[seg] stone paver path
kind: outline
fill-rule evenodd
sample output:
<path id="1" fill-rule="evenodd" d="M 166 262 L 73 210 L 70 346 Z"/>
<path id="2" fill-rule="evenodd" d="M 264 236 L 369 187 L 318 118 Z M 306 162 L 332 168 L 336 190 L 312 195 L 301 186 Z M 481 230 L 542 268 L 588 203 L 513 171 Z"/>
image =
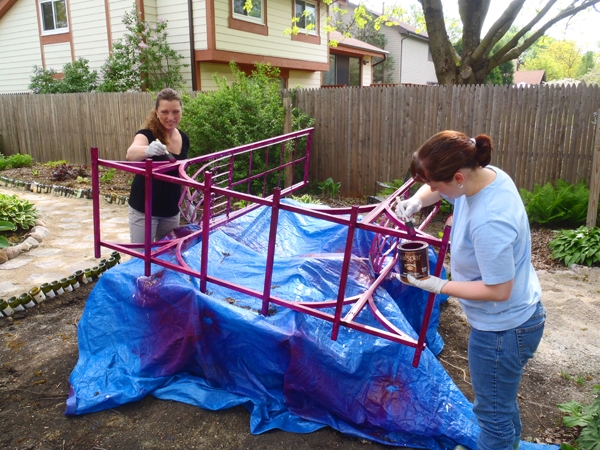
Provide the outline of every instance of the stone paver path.
<path id="1" fill-rule="evenodd" d="M 0 186 L 0 193 L 7 195 L 16 195 L 20 198 L 35 204 L 40 219 L 48 230 L 48 234 L 39 245 L 0 265 L 0 299 L 19 295 L 35 286 L 70 276 L 77 270 L 83 270 L 97 265 L 101 259 L 94 258 L 93 237 L 93 216 L 91 200 L 56 196 L 52 194 L 37 193 Z M 106 203 L 101 197 L 101 231 L 103 240 L 123 242 L 129 242 L 127 206 Z M 101 248 L 101 258 L 108 258 L 112 252 L 109 248 Z M 128 255 L 122 255 L 124 260 L 129 259 Z"/>

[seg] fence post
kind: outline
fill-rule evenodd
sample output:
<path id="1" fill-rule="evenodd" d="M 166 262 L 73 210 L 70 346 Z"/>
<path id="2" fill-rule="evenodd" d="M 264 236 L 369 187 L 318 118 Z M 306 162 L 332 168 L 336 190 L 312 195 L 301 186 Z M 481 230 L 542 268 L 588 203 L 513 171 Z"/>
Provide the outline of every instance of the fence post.
<path id="1" fill-rule="evenodd" d="M 590 195 L 588 203 L 588 207 L 586 225 L 587 227 L 592 228 L 596 226 L 596 223 L 598 211 L 598 202 L 600 195 L 600 110 L 595 113 L 596 126 L 593 146 L 592 161 L 592 167 L 590 181 Z"/>

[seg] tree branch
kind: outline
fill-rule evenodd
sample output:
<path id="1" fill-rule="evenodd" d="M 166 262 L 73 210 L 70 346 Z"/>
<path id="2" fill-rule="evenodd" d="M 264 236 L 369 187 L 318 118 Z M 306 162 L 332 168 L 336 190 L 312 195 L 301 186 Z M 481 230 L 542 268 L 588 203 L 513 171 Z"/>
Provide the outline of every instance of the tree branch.
<path id="1" fill-rule="evenodd" d="M 575 1 L 542 26 L 533 34 L 529 37 L 520 45 L 516 46 L 517 41 L 538 21 L 533 20 L 516 35 L 502 49 L 493 56 L 495 66 L 499 65 L 505 62 L 516 58 L 525 50 L 531 46 L 538 39 L 552 26 L 565 18 L 573 16 L 581 11 L 600 3 L 600 0 L 586 0 L 578 6 L 573 6 L 577 3 Z M 510 49 L 503 51 L 505 47 L 512 46 Z"/>

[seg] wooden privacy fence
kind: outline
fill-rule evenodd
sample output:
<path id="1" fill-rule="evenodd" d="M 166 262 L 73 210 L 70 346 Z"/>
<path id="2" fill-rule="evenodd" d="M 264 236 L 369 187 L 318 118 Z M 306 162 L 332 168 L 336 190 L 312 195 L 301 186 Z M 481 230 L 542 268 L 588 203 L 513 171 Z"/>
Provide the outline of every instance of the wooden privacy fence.
<path id="1" fill-rule="evenodd" d="M 492 138 L 495 149 L 492 162 L 510 174 L 520 188 L 533 189 L 534 185 L 555 181 L 560 178 L 573 184 L 584 178 L 589 186 L 592 174 L 592 160 L 596 122 L 594 114 L 600 109 L 600 90 L 598 86 L 585 86 L 581 84 L 564 86 L 548 85 L 540 87 L 490 86 L 425 86 L 352 88 L 301 90 L 296 93 L 295 105 L 316 119 L 311 160 L 311 178 L 321 181 L 330 177 L 341 184 L 342 195 L 359 196 L 374 194 L 376 181 L 389 181 L 402 178 L 409 167 L 412 154 L 427 139 L 438 131 L 454 129 L 473 137 L 484 132 Z M 599 136 L 595 145 L 600 145 Z"/>
<path id="2" fill-rule="evenodd" d="M 150 93 L 82 93 L 80 94 L 16 95 L 0 95 L 0 130 L 2 150 L 5 155 L 19 153 L 31 155 L 35 161 L 44 163 L 49 161 L 66 160 L 71 164 L 91 165 L 90 147 L 97 146 L 103 159 L 124 160 L 126 151 L 149 111 L 154 107 L 154 99 Z"/>
<path id="3" fill-rule="evenodd" d="M 402 178 L 408 168 L 412 154 L 428 137 L 443 129 L 457 129 L 471 136 L 483 133 L 490 134 L 495 146 L 492 163 L 507 171 L 514 179 L 518 187 L 533 189 L 534 185 L 563 179 L 572 184 L 584 178 L 589 186 L 594 172 L 599 176 L 600 168 L 592 169 L 594 149 L 600 145 L 600 136 L 594 141 L 597 118 L 593 116 L 600 108 L 600 87 L 579 85 L 562 86 L 548 85 L 542 87 L 486 86 L 409 86 L 299 90 L 292 93 L 295 105 L 316 119 L 312 148 L 310 175 L 312 180 L 322 181 L 330 177 L 341 184 L 341 195 L 361 196 L 374 194 L 376 182 Z M 19 153 L 30 154 L 36 161 L 44 162 L 64 159 L 73 164 L 90 164 L 90 147 L 98 146 L 101 159 L 122 160 L 134 134 L 155 104 L 150 93 L 86 93 L 50 95 L 0 95 L 0 144 L 5 155 Z"/>

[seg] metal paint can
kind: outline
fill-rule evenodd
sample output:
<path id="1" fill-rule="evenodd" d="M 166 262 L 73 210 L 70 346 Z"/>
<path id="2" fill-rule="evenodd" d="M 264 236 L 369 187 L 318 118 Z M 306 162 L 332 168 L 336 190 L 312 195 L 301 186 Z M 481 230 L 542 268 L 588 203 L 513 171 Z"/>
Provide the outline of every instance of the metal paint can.
<path id="1" fill-rule="evenodd" d="M 417 279 L 425 279 L 429 277 L 429 269 L 428 246 L 427 242 L 417 241 L 406 241 L 399 245 L 399 253 L 400 275 L 402 280 L 407 282 L 407 275 L 410 275 Z"/>

